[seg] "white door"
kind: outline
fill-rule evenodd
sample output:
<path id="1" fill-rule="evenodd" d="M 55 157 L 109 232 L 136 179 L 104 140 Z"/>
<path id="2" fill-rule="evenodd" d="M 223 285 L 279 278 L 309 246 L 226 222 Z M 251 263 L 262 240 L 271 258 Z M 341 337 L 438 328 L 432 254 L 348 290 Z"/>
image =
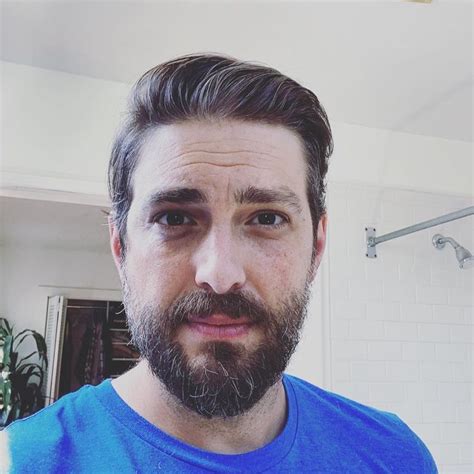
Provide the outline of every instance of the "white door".
<path id="1" fill-rule="evenodd" d="M 48 365 L 45 383 L 43 383 L 43 390 L 45 398 L 45 406 L 49 405 L 57 399 L 59 386 L 59 379 L 60 373 L 66 314 L 67 299 L 62 296 L 53 296 L 48 298 L 47 312 L 45 332 L 45 338 L 47 349 Z"/>

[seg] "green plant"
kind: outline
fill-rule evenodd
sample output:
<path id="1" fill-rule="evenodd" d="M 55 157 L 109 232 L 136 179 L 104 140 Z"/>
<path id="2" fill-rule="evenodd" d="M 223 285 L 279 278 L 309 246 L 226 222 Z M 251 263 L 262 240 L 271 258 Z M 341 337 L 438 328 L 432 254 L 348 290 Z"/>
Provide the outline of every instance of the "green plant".
<path id="1" fill-rule="evenodd" d="M 44 398 L 41 389 L 47 364 L 46 344 L 42 335 L 33 330 L 27 329 L 20 332 L 14 337 L 13 328 L 5 318 L 0 318 L 0 427 L 5 426 L 15 420 L 34 413 L 44 406 Z M 18 349 L 27 337 L 32 337 L 36 345 L 36 350 L 18 360 Z M 32 356 L 38 356 L 38 362 L 27 362 Z"/>

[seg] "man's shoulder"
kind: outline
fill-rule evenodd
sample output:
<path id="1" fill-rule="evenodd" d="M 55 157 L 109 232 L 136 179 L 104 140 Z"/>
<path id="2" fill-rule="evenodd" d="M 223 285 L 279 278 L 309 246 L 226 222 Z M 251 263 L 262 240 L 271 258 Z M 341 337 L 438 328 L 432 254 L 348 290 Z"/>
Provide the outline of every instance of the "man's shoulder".
<path id="1" fill-rule="evenodd" d="M 31 466 L 37 466 L 37 453 L 48 453 L 49 462 L 57 458 L 67 449 L 66 445 L 72 436 L 76 436 L 83 430 L 84 414 L 89 412 L 94 420 L 94 405 L 96 400 L 93 394 L 97 387 L 86 385 L 75 392 L 65 395 L 54 403 L 27 417 L 13 422 L 2 431 L 2 440 L 3 448 L 9 455 L 14 465 L 28 466 L 31 458 Z"/>
<path id="2" fill-rule="evenodd" d="M 389 426 L 393 426 L 397 430 L 404 430 L 409 429 L 406 424 L 402 422 L 398 416 L 392 413 L 375 408 L 356 401 L 339 394 L 326 390 L 295 376 L 289 375 L 285 375 L 286 380 L 289 382 L 295 394 L 300 409 L 309 409 L 313 404 L 318 406 L 318 411 L 322 411 L 336 414 L 341 418 L 345 418 L 348 420 L 355 418 L 363 419 L 370 423 L 380 423 Z"/>
<path id="3" fill-rule="evenodd" d="M 15 421 L 5 429 L 6 433 L 13 435 L 19 432 L 26 432 L 30 433 L 39 429 L 46 435 L 54 435 L 59 429 L 63 429 L 67 426 L 71 426 L 71 424 L 80 420 L 75 416 L 77 412 L 83 412 L 83 408 L 90 405 L 94 399 L 93 392 L 98 388 L 90 385 L 85 385 L 76 391 L 63 396 L 59 400 L 31 415 L 25 418 Z M 75 429 L 72 425 L 71 429 Z"/>
<path id="4" fill-rule="evenodd" d="M 429 451 L 421 439 L 395 414 L 372 407 L 318 387 L 297 377 L 285 375 L 285 379 L 294 392 L 302 428 L 312 435 L 317 433 L 324 437 L 330 442 L 339 444 L 341 451 L 346 448 L 357 450 L 358 454 L 368 458 L 371 457 L 383 459 L 389 464 L 395 465 L 401 462 L 407 466 L 411 465 L 420 467 L 418 472 L 436 472 L 436 467 L 433 459 Z M 402 467 L 401 472 L 405 472 Z"/>

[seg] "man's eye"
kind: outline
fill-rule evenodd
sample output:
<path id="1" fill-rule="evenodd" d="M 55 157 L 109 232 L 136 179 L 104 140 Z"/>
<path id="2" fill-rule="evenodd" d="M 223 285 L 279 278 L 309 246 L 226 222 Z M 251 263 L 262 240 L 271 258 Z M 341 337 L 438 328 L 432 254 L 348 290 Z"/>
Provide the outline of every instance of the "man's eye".
<path id="1" fill-rule="evenodd" d="M 169 226 L 179 226 L 192 224 L 194 223 L 189 217 L 184 214 L 180 212 L 171 212 L 173 211 L 164 213 L 157 217 L 156 222 L 162 225 Z"/>
<path id="2" fill-rule="evenodd" d="M 285 224 L 288 221 L 284 217 L 278 214 L 271 212 L 265 212 L 261 213 L 254 217 L 250 223 L 253 225 L 259 225 L 273 227 L 279 227 Z"/>

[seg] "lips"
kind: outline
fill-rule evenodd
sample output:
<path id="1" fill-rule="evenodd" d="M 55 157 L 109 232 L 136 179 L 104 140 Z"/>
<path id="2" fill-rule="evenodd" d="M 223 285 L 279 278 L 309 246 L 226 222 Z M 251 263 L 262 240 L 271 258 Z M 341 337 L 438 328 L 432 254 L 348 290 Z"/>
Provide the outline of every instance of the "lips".
<path id="1" fill-rule="evenodd" d="M 249 324 L 250 322 L 249 318 L 243 317 L 239 317 L 238 319 L 232 318 L 225 314 L 221 313 L 215 313 L 208 317 L 192 316 L 188 318 L 188 321 L 194 323 L 204 324 L 217 326 L 230 325 L 236 325 Z"/>
<path id="2" fill-rule="evenodd" d="M 188 317 L 188 323 L 191 329 L 203 335 L 205 335 L 220 338 L 230 338 L 240 336 L 247 334 L 252 324 L 248 317 L 240 317 L 237 319 L 231 318 L 224 314 L 217 313 L 205 318 L 197 316 Z"/>

